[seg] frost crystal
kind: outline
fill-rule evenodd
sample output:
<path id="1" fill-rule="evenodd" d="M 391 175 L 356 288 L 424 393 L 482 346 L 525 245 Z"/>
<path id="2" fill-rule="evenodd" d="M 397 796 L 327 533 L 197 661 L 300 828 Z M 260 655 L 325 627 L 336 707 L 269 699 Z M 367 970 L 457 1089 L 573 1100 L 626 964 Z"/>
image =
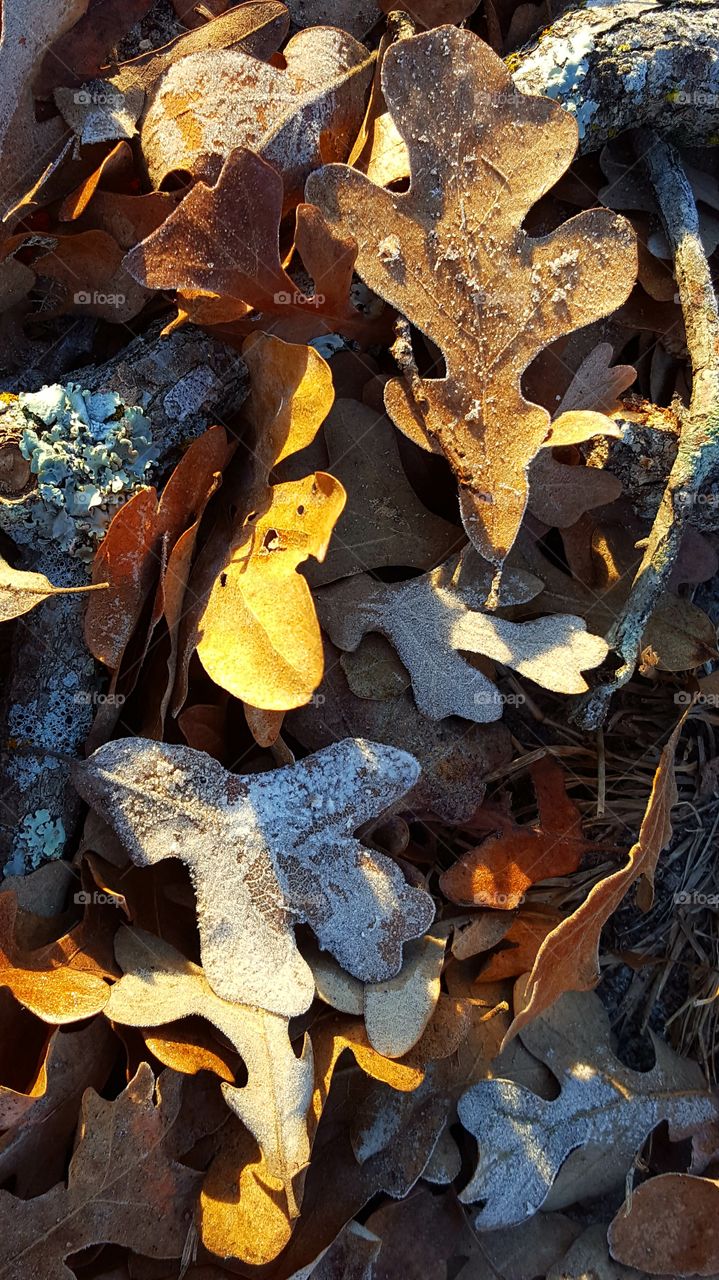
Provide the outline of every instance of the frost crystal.
<path id="1" fill-rule="evenodd" d="M 116 392 L 89 393 L 77 384 L 44 386 L 38 393 L 21 393 L 16 409 L 26 424 L 19 447 L 37 478 L 36 501 L 28 505 L 28 517 L 35 529 L 54 541 L 57 546 L 82 560 L 90 560 L 115 511 L 133 491 L 146 482 L 147 473 L 158 456 L 151 440 L 150 425 L 139 408 L 125 406 Z"/>

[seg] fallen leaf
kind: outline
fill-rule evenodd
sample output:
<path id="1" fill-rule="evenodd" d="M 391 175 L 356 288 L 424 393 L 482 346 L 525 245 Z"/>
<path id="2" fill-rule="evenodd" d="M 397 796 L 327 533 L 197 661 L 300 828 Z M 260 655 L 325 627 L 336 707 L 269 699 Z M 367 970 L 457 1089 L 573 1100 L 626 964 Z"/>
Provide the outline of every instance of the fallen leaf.
<path id="1" fill-rule="evenodd" d="M 651 1280 L 647 1273 L 627 1268 L 610 1257 L 607 1241 L 607 1230 L 606 1225 L 598 1223 L 587 1228 L 572 1245 L 562 1260 L 557 1262 L 547 1273 L 546 1280 L 586 1280 L 590 1276 L 595 1280 Z"/>
<path id="2" fill-rule="evenodd" d="M 201 968 L 188 960 L 167 943 L 145 931 L 124 928 L 116 934 L 116 956 L 125 975 L 113 987 L 105 1013 L 113 1021 L 137 1027 L 162 1024 L 195 1015 L 205 1018 L 234 1046 L 248 1070 L 248 1082 L 242 1089 L 226 1083 L 222 1085 L 225 1101 L 256 1138 L 262 1152 L 267 1176 L 292 1195 L 292 1181 L 309 1159 L 307 1116 L 313 1085 L 313 1061 L 310 1041 L 306 1036 L 301 1058 L 297 1058 L 290 1042 L 287 1017 L 225 1001 L 214 993 Z"/>
<path id="3" fill-rule="evenodd" d="M 157 562 L 154 551 L 158 539 L 156 526 L 157 494 L 154 488 L 139 490 L 116 512 L 95 556 L 92 568 L 93 582 L 109 582 L 109 591 L 92 602 L 85 615 L 85 641 L 92 655 L 112 670 L 118 669 L 151 587 Z"/>
<path id="4" fill-rule="evenodd" d="M 88 7 L 88 0 L 62 0 L 58 3 L 38 4 L 36 0 L 3 0 L 0 51 L 0 83 L 2 87 L 2 102 L 0 134 L 0 161 L 3 173 L 3 198 L 0 216 L 4 220 L 14 205 L 46 168 L 55 147 L 59 145 L 65 131 L 63 124 L 56 119 L 40 123 L 36 122 L 33 87 L 42 54 L 80 20 Z"/>
<path id="5" fill-rule="evenodd" d="M 7 987 L 18 1001 L 45 1022 L 62 1025 L 82 1020 L 102 1010 L 109 995 L 109 988 L 104 979 L 105 968 L 94 959 L 84 923 L 47 946 L 23 953 L 17 949 L 14 939 L 17 906 L 14 893 L 0 893 L 0 986 Z"/>
<path id="6" fill-rule="evenodd" d="M 597 996 L 587 992 L 568 994 L 521 1032 L 524 1045 L 534 1056 L 547 1063 L 560 1082 L 560 1097 L 548 1102 L 506 1078 L 479 1082 L 465 1092 L 457 1105 L 460 1122 L 481 1142 L 477 1169 L 460 1196 L 464 1203 L 484 1202 L 472 1219 L 479 1230 L 496 1229 L 528 1219 L 542 1206 L 564 1161 L 575 1149 L 600 1147 L 628 1172 L 635 1154 L 651 1131 L 666 1120 L 672 1141 L 689 1136 L 694 1128 L 716 1114 L 717 1105 L 696 1064 L 677 1056 L 664 1042 L 653 1036 L 657 1065 L 644 1074 L 623 1066 L 611 1050 L 608 1018 Z M 591 1193 L 585 1185 L 581 1194 L 587 1198 Z"/>
<path id="7" fill-rule="evenodd" d="M 563 919 L 562 913 L 546 908 L 540 910 L 525 906 L 518 914 L 501 940 L 501 946 L 481 969 L 478 982 L 493 982 L 520 976 L 531 970 L 540 946 L 546 937 Z"/>
<path id="8" fill-rule="evenodd" d="M 563 769 L 550 754 L 530 766 L 530 775 L 538 799 L 538 825 L 531 827 L 509 822 L 500 834 L 488 838 L 465 854 L 440 877 L 440 889 L 452 902 L 506 910 L 514 909 L 523 901 L 526 889 L 538 881 L 569 874 L 577 870 L 585 853 L 597 846 L 583 837 L 580 811 L 567 794 Z"/>
<path id="9" fill-rule="evenodd" d="M 344 489 L 324 471 L 271 487 L 268 476 L 276 465 L 311 442 L 332 402 L 331 374 L 325 362 L 312 348 L 295 346 L 261 334 L 248 339 L 243 348 L 251 377 L 251 393 L 244 409 L 254 435 L 252 464 L 241 494 L 233 499 L 232 528 L 211 546 L 207 574 L 214 578 L 209 590 L 194 589 L 201 606 L 190 617 L 179 646 L 184 650 L 184 670 L 196 636 L 199 657 L 212 680 L 251 706 L 265 710 L 283 710 L 307 702 L 322 678 L 323 661 L 321 637 L 309 588 L 296 567 L 310 555 L 323 558 L 335 522 L 344 504 Z"/>
<path id="10" fill-rule="evenodd" d="M 53 308 L 57 314 L 67 313 L 98 317 L 112 324 L 125 324 L 139 314 L 149 297 L 148 291 L 134 280 L 123 265 L 124 251 L 111 235 L 101 230 L 88 230 L 71 235 L 54 237 L 52 250 L 42 254 L 34 260 L 33 267 L 37 275 L 58 283 L 60 295 L 56 302 L 53 294 Z"/>
<path id="11" fill-rule="evenodd" d="M 606 505 L 616 500 L 622 493 L 622 483 L 613 473 L 594 467 L 568 463 L 556 457 L 551 448 L 542 448 L 532 462 L 528 472 L 530 485 L 528 507 L 534 517 L 551 526 L 564 529 L 576 523 L 582 515 L 593 508 Z"/>
<path id="12" fill-rule="evenodd" d="M 192 54 L 204 53 L 241 46 L 244 52 L 256 58 L 269 60 L 279 48 L 287 33 L 289 24 L 287 7 L 278 0 L 246 0 L 242 3 L 234 5 L 228 13 L 222 14 L 192 30 L 178 36 L 159 49 L 153 49 L 121 64 L 111 78 L 113 84 L 123 91 L 130 85 L 138 84 L 147 90 L 179 60 Z"/>
<path id="13" fill-rule="evenodd" d="M 285 1246 L 292 1235 L 294 1210 L 268 1186 L 264 1162 L 248 1144 L 246 1132 L 231 1128 L 226 1131 L 222 1145 L 209 1170 L 203 1186 L 200 1203 L 202 1239 L 207 1248 L 221 1256 L 237 1258 L 254 1265 L 272 1261 Z M 337 1064 L 347 1049 L 352 1053 L 359 1067 L 365 1072 L 401 1091 L 414 1090 L 422 1080 L 422 1070 L 403 1063 L 386 1060 L 370 1046 L 362 1021 L 331 1017 L 319 1022 L 312 1032 L 314 1083 L 309 1113 L 309 1143 L 313 1142 L 326 1104 Z M 302 1200 L 303 1188 L 299 1180 L 295 1189 L 298 1202 Z"/>
<path id="14" fill-rule="evenodd" d="M 282 711 L 307 702 L 323 677 L 321 637 L 308 584 L 296 569 L 310 555 L 323 560 L 335 524 L 345 504 L 345 489 L 330 475 L 319 471 L 301 481 L 273 485 L 269 507 L 254 520 L 248 520 L 250 547 L 242 540 L 214 585 L 201 620 L 202 636 L 196 650 L 205 669 L 215 682 L 241 700 L 263 709 Z"/>
<path id="15" fill-rule="evenodd" d="M 175 61 L 151 88 L 141 130 L 141 148 L 152 183 L 158 189 L 171 171 L 189 171 L 195 179 L 216 180 L 225 159 L 236 147 L 249 148 L 282 172 L 287 200 L 294 205 L 301 196 L 306 175 L 325 158 L 345 159 L 361 121 L 365 92 L 372 77 L 373 61 L 365 48 L 350 36 L 330 26 L 298 32 L 284 48 L 281 68 L 248 55 L 241 46 L 192 54 Z"/>
<path id="16" fill-rule="evenodd" d="M 115 1243 L 154 1258 L 180 1257 L 184 1248 L 190 1213 L 201 1175 L 172 1159 L 172 1130 L 181 1106 L 181 1078 L 166 1072 L 158 1079 L 158 1102 L 153 1102 L 154 1076 L 146 1062 L 115 1101 L 107 1101 L 88 1089 L 83 1098 L 81 1136 L 70 1163 L 67 1186 L 60 1184 L 41 1196 L 23 1202 L 6 1191 L 0 1191 L 0 1208 L 5 1226 L 0 1244 L 0 1273 L 4 1280 L 27 1280 L 31 1274 L 46 1280 L 66 1280 L 71 1274 L 64 1259 L 91 1245 Z"/>
<path id="17" fill-rule="evenodd" d="M 105 1084 L 114 1060 L 116 1044 L 109 1027 L 101 1018 L 96 1017 L 79 1028 L 59 1027 L 53 1032 L 30 1092 L 22 1095 L 8 1088 L 0 1088 L 0 1179 L 11 1179 L 15 1193 L 25 1199 L 42 1193 L 64 1175 L 66 1142 L 74 1130 L 82 1094 L 87 1087 L 101 1089 Z"/>
<path id="18" fill-rule="evenodd" d="M 578 140 L 574 121 L 551 100 L 520 94 L 501 60 L 471 32 L 443 27 L 392 46 L 385 56 L 381 83 L 389 110 L 410 151 L 411 185 L 406 193 L 389 192 L 348 167 L 328 166 L 308 178 L 305 196 L 321 208 L 330 222 L 358 241 L 357 271 L 370 287 L 401 312 L 442 350 L 447 367 L 446 377 L 390 381 L 384 394 L 388 411 L 400 429 L 427 448 L 445 453 L 458 478 L 464 526 L 480 552 L 494 563 L 501 563 L 514 541 L 527 502 L 526 468 L 550 430 L 548 412 L 522 397 L 519 378 L 534 356 L 554 339 L 610 312 L 626 298 L 637 274 L 634 234 L 626 221 L 603 210 L 587 211 L 538 241 L 521 229 L 526 212 L 554 183 L 571 161 Z M 491 210 L 491 240 L 484 226 Z"/>
<path id="19" fill-rule="evenodd" d="M 149 866 L 167 857 L 179 857 L 190 869 L 196 891 L 203 966 L 212 988 L 223 998 L 290 1016 L 305 1011 L 315 994 L 311 971 L 299 954 L 292 929 L 296 921 L 310 923 L 322 947 L 331 951 L 347 970 L 366 981 L 380 981 L 400 971 L 403 942 L 424 932 L 434 917 L 430 896 L 406 885 L 398 868 L 387 858 L 364 848 L 351 833 L 402 796 L 418 777 L 417 762 L 407 753 L 359 740 L 345 740 L 294 765 L 262 775 L 233 776 L 212 759 L 187 747 L 162 745 L 136 738 L 105 744 L 86 761 L 71 766 L 78 792 L 112 824 L 139 866 Z M 306 827 L 306 814 L 315 814 L 313 836 Z M 322 861 L 321 879 L 314 868 L 317 857 Z"/>
<path id="20" fill-rule="evenodd" d="M 717 648 L 717 628 L 706 613 L 686 599 L 664 591 L 658 602 L 642 638 L 641 647 L 643 652 L 649 649 L 658 660 L 655 664 L 659 670 L 674 672 L 692 670 L 716 659 L 719 655 Z"/>
<path id="21" fill-rule="evenodd" d="M 408 750 L 419 760 L 422 772 L 407 804 L 419 812 L 432 812 L 447 822 L 467 820 L 482 803 L 486 788 L 484 779 L 488 773 L 509 760 L 511 747 L 508 730 L 504 724 L 478 725 L 454 716 L 436 721 L 427 719 L 418 709 L 410 692 L 395 692 L 389 698 L 375 685 L 376 697 L 358 696 L 348 687 L 349 665 L 343 669 L 338 651 L 325 639 L 325 675 L 311 703 L 289 714 L 288 729 L 307 749 L 316 750 L 348 735 L 364 737 Z M 358 655 L 372 637 L 371 632 L 355 651 Z"/>
<path id="22" fill-rule="evenodd" d="M 328 468 L 342 484 L 347 493 L 347 504 L 337 524 L 330 549 L 322 564 L 311 568 L 309 577 L 312 586 L 320 586 L 350 575 L 389 566 L 402 566 L 425 570 L 443 561 L 464 540 L 460 529 L 430 512 L 415 494 L 402 467 L 393 427 L 388 419 L 356 401 L 340 399 L 336 401 L 322 427 L 328 454 Z"/>
<path id="23" fill-rule="evenodd" d="M 232 323 L 245 318 L 253 308 L 264 318 L 273 315 L 272 331 L 290 341 L 300 341 L 338 329 L 365 342 L 384 336 L 377 322 L 354 306 L 349 296 L 355 255 L 354 242 L 336 235 L 315 207 L 303 203 L 297 208 L 295 242 L 315 289 L 308 295 L 285 270 L 279 246 L 284 193 L 281 173 L 254 152 L 239 147 L 229 154 L 213 186 L 198 181 L 164 222 L 126 256 L 125 269 L 145 287 L 177 290 L 181 313 L 194 322 L 214 326 L 217 333 L 230 339 L 238 332 Z M 227 237 L 227 226 L 243 226 L 243 236 Z"/>
<path id="24" fill-rule="evenodd" d="M 44 574 L 14 569 L 0 555 L 0 622 L 4 622 L 28 612 L 44 600 L 52 596 L 94 590 L 107 590 L 108 582 L 101 582 L 85 587 L 55 587 Z"/>
<path id="25" fill-rule="evenodd" d="M 615 1216 L 609 1228 L 608 1239 L 611 1255 L 627 1266 L 642 1268 L 652 1274 L 670 1275 L 674 1277 L 716 1276 L 719 1266 L 719 1181 L 683 1173 L 666 1173 L 650 1179 L 634 1190 L 629 1201 Z"/>
<path id="26" fill-rule="evenodd" d="M 513 1036 L 546 1010 L 565 992 L 588 991 L 595 987 L 600 978 L 598 950 L 602 928 L 624 898 L 632 884 L 642 879 L 640 905 L 647 910 L 652 903 L 654 874 L 659 856 L 671 837 L 671 811 L 678 797 L 674 772 L 674 757 L 685 717 L 681 717 L 661 754 L 637 841 L 630 850 L 624 867 L 601 880 L 592 888 L 586 900 L 548 935 L 539 950 L 520 1003 L 515 1004 L 515 1017 L 508 1035 Z"/>
<path id="27" fill-rule="evenodd" d="M 630 365 L 611 365 L 613 349 L 610 343 L 602 342 L 597 345 L 581 363 L 574 374 L 568 387 L 557 407 L 557 415 L 574 410 L 593 410 L 607 414 L 614 410 L 621 395 L 636 379 L 636 370 Z"/>
<path id="28" fill-rule="evenodd" d="M 364 1017 L 369 1041 L 378 1052 L 389 1058 L 400 1058 L 410 1051 L 421 1037 L 430 1020 L 440 995 L 440 981 L 446 943 L 446 931 L 433 933 L 406 945 L 402 968 L 397 976 L 380 984 L 366 984 L 364 991 Z"/>
<path id="29" fill-rule="evenodd" d="M 315 599 L 320 619 L 336 646 L 353 651 L 367 632 L 376 631 L 390 639 L 411 676 L 414 695 L 419 709 L 433 720 L 456 714 L 483 724 L 501 718 L 504 703 L 492 681 L 463 658 L 460 652 L 480 654 L 510 667 L 544 687 L 568 694 L 588 689 L 581 671 L 599 665 L 609 650 L 602 638 L 588 634 L 582 620 L 571 615 L 547 617 L 519 624 L 468 608 L 460 591 L 452 589 L 445 567 L 406 582 L 383 584 L 359 575 L 319 591 Z"/>
<path id="30" fill-rule="evenodd" d="M 476 1233 L 472 1236 L 474 1245 L 469 1261 L 458 1273 L 457 1280 L 533 1280 L 565 1255 L 567 1248 L 581 1229 L 566 1216 L 556 1213 L 539 1213 L 524 1223 L 497 1231 Z M 591 1280 L 601 1279 L 592 1275 Z M 547 1271 L 547 1277 L 555 1273 Z M 589 1274 L 582 1280 L 590 1280 Z"/>

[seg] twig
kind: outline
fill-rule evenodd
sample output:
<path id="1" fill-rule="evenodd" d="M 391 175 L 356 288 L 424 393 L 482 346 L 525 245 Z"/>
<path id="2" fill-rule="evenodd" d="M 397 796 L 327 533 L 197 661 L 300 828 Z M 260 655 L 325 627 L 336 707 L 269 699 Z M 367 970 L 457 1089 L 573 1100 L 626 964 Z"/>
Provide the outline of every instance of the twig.
<path id="1" fill-rule="evenodd" d="M 676 150 L 649 130 L 638 131 L 635 148 L 645 164 L 671 246 L 692 369 L 692 393 L 689 407 L 682 416 L 678 450 L 629 597 L 607 640 L 623 661 L 613 679 L 583 697 L 573 718 L 585 728 L 595 728 L 604 718 L 612 693 L 626 683 L 634 671 L 645 629 L 673 568 L 698 490 L 719 470 L 719 314 L 710 271 L 699 234 L 698 213 L 693 193 Z"/>

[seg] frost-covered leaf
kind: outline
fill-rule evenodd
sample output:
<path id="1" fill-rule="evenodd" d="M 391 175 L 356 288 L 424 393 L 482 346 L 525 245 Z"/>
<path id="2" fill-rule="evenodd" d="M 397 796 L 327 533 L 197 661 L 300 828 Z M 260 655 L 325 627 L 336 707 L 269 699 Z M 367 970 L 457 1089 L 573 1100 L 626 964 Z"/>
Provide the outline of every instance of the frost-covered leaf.
<path id="1" fill-rule="evenodd" d="M 55 587 L 44 574 L 28 571 L 14 569 L 0 555 L 0 622 L 4 622 L 28 612 L 44 600 L 52 596 L 90 590 L 105 590 L 109 584 L 101 582 L 89 587 Z"/>
<path id="2" fill-rule="evenodd" d="M 216 181 L 224 159 L 237 147 L 250 148 L 283 174 L 286 196 L 296 204 L 308 173 L 326 158 L 345 159 L 362 118 L 365 92 L 372 76 L 373 62 L 366 49 L 349 35 L 329 26 L 298 32 L 284 48 L 280 68 L 250 55 L 241 47 L 192 54 L 176 61 L 152 87 L 141 130 L 141 145 L 148 171 L 157 189 L 172 170 L 188 171 L 196 178 Z"/>
<path id="3" fill-rule="evenodd" d="M 474 1216 L 475 1226 L 483 1230 L 509 1226 L 532 1216 L 542 1206 L 565 1159 L 579 1148 L 591 1148 L 588 1159 L 596 1159 L 596 1147 L 602 1147 L 628 1170 L 646 1137 L 661 1121 L 667 1121 L 673 1141 L 690 1135 L 693 1130 L 719 1113 L 718 1103 L 705 1086 L 701 1070 L 655 1037 L 656 1065 L 647 1073 L 632 1071 L 617 1059 L 610 1046 L 609 1020 L 598 997 L 590 993 L 570 993 L 521 1032 L 523 1044 L 536 1057 L 547 1064 L 560 1081 L 561 1093 L 549 1102 L 508 1079 L 483 1080 L 465 1092 L 458 1104 L 459 1119 L 480 1143 L 477 1169 L 460 1196 L 465 1203 L 485 1202 Z"/>
<path id="4" fill-rule="evenodd" d="M 419 709 L 433 720 L 456 714 L 481 723 L 501 718 L 503 702 L 492 681 L 463 658 L 460 651 L 482 655 L 510 667 L 544 687 L 563 693 L 583 692 L 588 687 L 581 672 L 601 664 L 609 649 L 604 640 L 587 632 L 583 620 L 570 615 L 547 617 L 519 624 L 468 608 L 461 592 L 451 587 L 444 567 L 407 582 L 382 585 L 365 576 L 352 578 L 317 593 L 316 602 L 320 619 L 335 644 L 346 650 L 355 650 L 364 634 L 376 630 L 390 639 L 411 676 L 414 694 Z"/>
<path id="5" fill-rule="evenodd" d="M 430 811 L 450 823 L 470 818 L 485 797 L 485 775 L 510 760 L 511 748 L 509 733 L 503 724 L 473 724 L 456 716 L 434 721 L 422 714 L 409 691 L 403 692 L 399 660 L 378 672 L 377 651 L 374 647 L 360 674 L 359 665 L 352 671 L 349 660 L 363 657 L 363 650 L 374 639 L 394 652 L 382 637 L 369 634 L 353 654 L 346 654 L 343 661 L 337 649 L 325 639 L 325 676 L 312 702 L 289 714 L 288 727 L 304 746 L 314 751 L 348 735 L 365 737 L 410 751 L 419 761 L 422 771 L 408 803 L 415 811 Z M 347 683 L 352 679 L 360 696 Z"/>
<path id="6" fill-rule="evenodd" d="M 577 145 L 576 123 L 552 100 L 520 94 L 501 60 L 471 32 L 445 27 L 393 45 L 384 59 L 382 85 L 389 110 L 409 149 L 411 181 L 406 193 L 391 192 L 344 166 L 328 166 L 309 178 L 306 193 L 335 226 L 358 242 L 357 270 L 368 285 L 402 313 L 440 348 L 447 366 L 446 377 L 395 379 L 388 384 L 384 401 L 397 426 L 425 447 L 444 453 L 458 477 L 465 528 L 482 554 L 499 564 L 514 541 L 526 505 L 528 465 L 549 432 L 549 413 L 522 397 L 519 379 L 531 360 L 554 339 L 610 312 L 625 300 L 637 274 L 634 235 L 627 221 L 604 210 L 585 211 L 547 236 L 535 240 L 521 227 L 527 212 L 566 170 Z"/>
<path id="7" fill-rule="evenodd" d="M 163 745 L 137 738 L 106 744 L 72 770 L 77 790 L 110 822 L 139 866 L 148 866 L 169 857 L 178 857 L 189 867 L 197 897 L 203 968 L 212 988 L 223 998 L 288 1016 L 304 1012 L 315 994 L 312 973 L 296 947 L 294 924 L 310 923 L 319 941 L 349 972 L 366 981 L 380 981 L 400 971 L 403 942 L 424 932 L 434 916 L 430 896 L 406 884 L 396 864 L 362 846 L 352 832 L 400 798 L 418 778 L 418 763 L 407 753 L 367 741 L 347 739 L 294 765 L 263 774 L 235 775 L 210 757 L 186 747 Z"/>
<path id="8" fill-rule="evenodd" d="M 213 991 L 201 968 L 181 955 L 174 947 L 144 930 L 123 928 L 116 937 L 115 951 L 124 975 L 113 987 L 105 1013 L 112 1021 L 131 1026 L 160 1026 L 168 1022 L 197 1015 L 207 1019 L 236 1048 L 247 1068 L 248 1082 L 242 1089 L 225 1082 L 222 1090 L 227 1103 L 257 1139 L 265 1161 L 266 1174 L 284 1188 L 291 1188 L 292 1180 L 309 1159 L 307 1115 L 313 1084 L 312 1048 L 306 1036 L 301 1058 L 296 1057 L 289 1038 L 287 1017 L 223 1000 Z"/>

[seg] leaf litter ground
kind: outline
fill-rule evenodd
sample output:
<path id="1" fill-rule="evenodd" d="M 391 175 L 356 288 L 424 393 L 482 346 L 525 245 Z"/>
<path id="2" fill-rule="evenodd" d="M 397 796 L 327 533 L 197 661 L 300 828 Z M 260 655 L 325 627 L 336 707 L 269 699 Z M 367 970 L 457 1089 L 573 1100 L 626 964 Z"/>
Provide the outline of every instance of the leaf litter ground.
<path id="1" fill-rule="evenodd" d="M 629 655 L 614 626 L 637 605 L 636 575 L 681 440 L 693 431 L 688 391 L 701 335 L 683 301 L 685 263 L 660 220 L 661 194 L 622 138 L 577 159 L 576 103 L 547 67 L 548 98 L 519 92 L 516 49 L 556 15 L 524 5 L 427 2 L 387 19 L 383 4 L 137 0 L 121 13 L 79 0 L 34 8 L 3 5 L 1 312 L 5 341 L 0 372 L 0 641 L 5 663 L 0 974 L 0 1276 L 19 1280 L 218 1280 L 219 1276 L 566 1280 L 719 1274 L 715 1229 L 719 1158 L 717 1079 L 719 956 L 714 868 L 719 796 L 716 501 L 710 472 L 674 500 L 682 530 Z M 716 157 L 695 147 L 683 162 L 688 203 L 711 256 Z M 615 688 L 608 715 L 587 732 L 578 700 Z"/>

